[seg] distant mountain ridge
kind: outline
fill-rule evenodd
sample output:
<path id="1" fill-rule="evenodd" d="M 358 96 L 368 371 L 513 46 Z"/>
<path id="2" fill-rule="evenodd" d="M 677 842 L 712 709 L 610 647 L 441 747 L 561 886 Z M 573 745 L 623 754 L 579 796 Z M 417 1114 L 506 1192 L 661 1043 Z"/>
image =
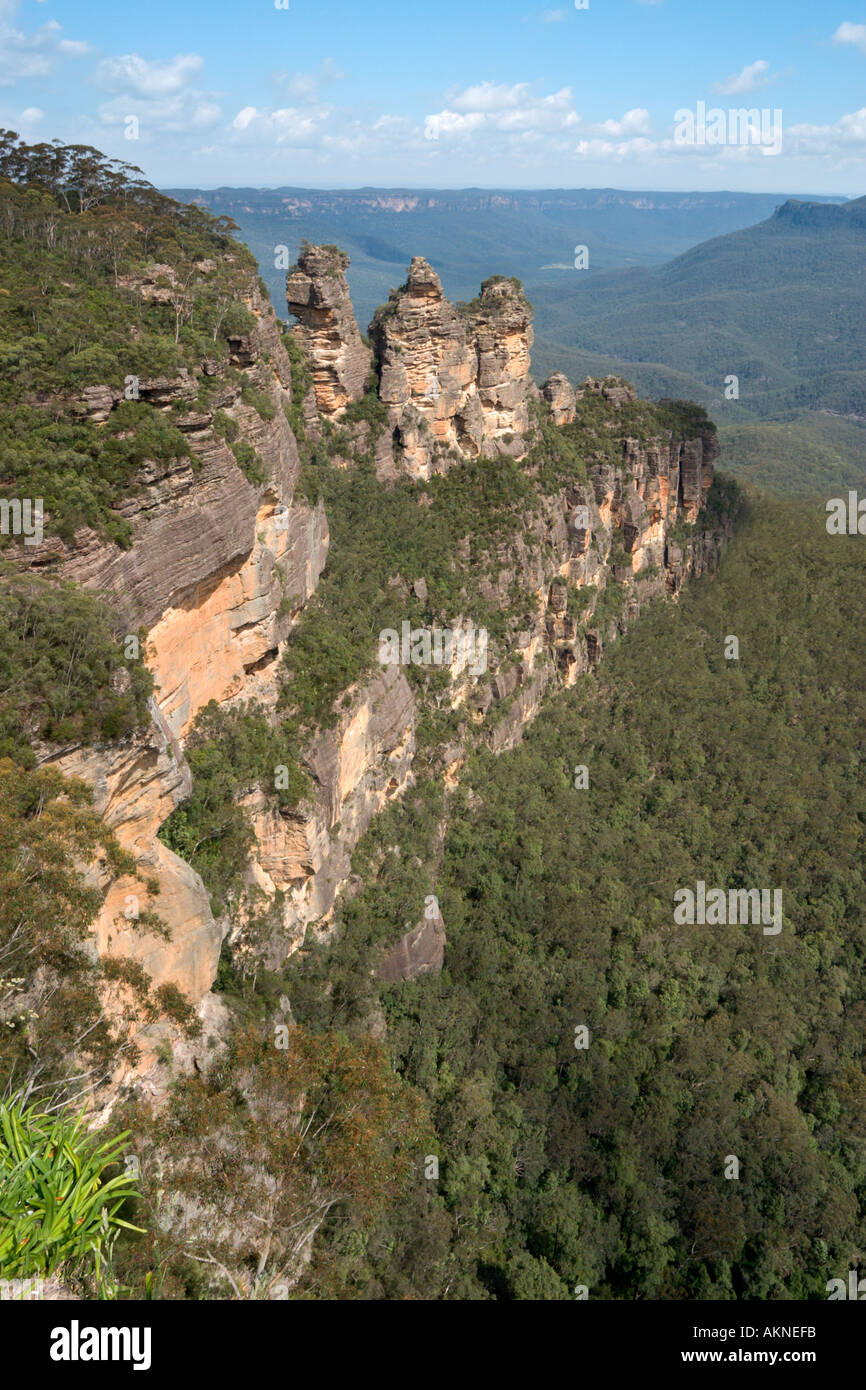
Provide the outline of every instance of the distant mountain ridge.
<path id="1" fill-rule="evenodd" d="M 644 394 L 688 396 L 710 409 L 719 427 L 736 430 L 734 455 L 747 473 L 757 466 L 758 452 L 770 448 L 772 471 L 754 474 L 782 491 L 811 492 L 831 482 L 853 485 L 866 478 L 866 341 L 862 329 L 866 290 L 866 197 L 836 205 L 789 199 L 761 224 L 706 241 L 664 265 L 573 278 L 566 284 L 528 283 L 527 292 L 537 309 L 535 367 L 541 374 L 557 365 L 574 378 L 602 372 L 624 372 Z M 738 399 L 725 397 L 727 377 L 737 377 Z M 760 422 L 798 427 L 767 430 Z"/>
<path id="2" fill-rule="evenodd" d="M 451 300 L 470 299 L 493 270 L 520 278 L 535 309 L 534 373 L 539 383 L 553 370 L 565 370 L 573 381 L 613 374 L 627 376 L 645 396 L 696 399 L 711 411 L 722 432 L 726 462 L 775 491 L 805 495 L 866 482 L 866 354 L 862 332 L 865 201 L 731 193 L 642 192 L 612 189 L 541 190 L 285 189 L 174 190 L 174 195 L 234 218 L 255 255 L 278 315 L 284 315 L 284 268 L 295 259 L 302 239 L 341 245 L 351 256 L 348 279 L 359 325 L 365 329 L 416 251 L 425 254 Z M 575 246 L 589 248 L 589 272 L 574 269 Z M 724 382 L 729 374 L 738 377 L 739 400 L 725 399 Z"/>
<path id="3" fill-rule="evenodd" d="M 729 192 L 695 193 L 592 189 L 554 190 L 365 188 L 348 190 L 314 190 L 288 186 L 276 189 L 233 188 L 168 190 L 172 196 L 234 218 L 258 260 L 278 315 L 284 314 L 284 271 L 276 265 L 275 247 L 285 245 L 293 262 L 302 241 L 339 244 L 351 257 L 348 279 L 359 323 L 366 327 L 376 308 L 402 280 L 411 255 L 422 253 L 435 269 L 451 299 L 470 299 L 479 283 L 495 272 L 557 287 L 574 274 L 575 246 L 584 244 L 589 250 L 591 273 L 618 268 L 659 264 L 710 238 L 751 225 L 771 215 L 786 195 Z"/>

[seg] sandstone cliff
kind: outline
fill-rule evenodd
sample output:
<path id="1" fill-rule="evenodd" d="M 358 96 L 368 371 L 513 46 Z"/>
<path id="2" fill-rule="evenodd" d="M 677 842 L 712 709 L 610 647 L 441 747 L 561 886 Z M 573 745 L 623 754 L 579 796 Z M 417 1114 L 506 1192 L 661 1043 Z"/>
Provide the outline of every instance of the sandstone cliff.
<path id="1" fill-rule="evenodd" d="M 530 390 L 531 310 L 518 283 L 497 276 L 484 284 L 479 300 L 458 310 L 445 299 L 439 278 L 424 258 L 413 258 L 406 282 L 377 313 L 369 329 L 375 352 L 379 399 L 388 406 L 389 433 L 387 463 L 416 479 L 450 467 L 458 458 L 509 453 L 520 456 L 525 452 Z"/>
<path id="2" fill-rule="evenodd" d="M 415 748 L 415 704 L 405 676 L 391 666 L 347 693 L 344 709 L 334 729 L 320 733 L 310 744 L 303 762 L 313 781 L 314 796 L 292 812 L 280 812 L 260 793 L 252 794 L 245 803 L 251 813 L 258 845 L 252 871 L 254 882 L 269 895 L 286 894 L 280 932 L 269 944 L 268 959 L 276 967 L 301 943 L 307 925 L 328 920 L 339 892 L 350 876 L 350 854 L 376 814 L 392 799 L 400 796 L 410 782 Z"/>
<path id="3" fill-rule="evenodd" d="M 155 678 L 150 727 L 122 743 L 88 748 L 40 749 L 40 757 L 94 787 L 94 805 L 134 858 L 139 879 L 103 884 L 107 896 L 93 930 L 99 956 L 130 958 L 145 968 L 155 985 L 172 984 L 195 1005 L 203 1004 L 215 978 L 221 942 L 230 923 L 213 919 L 208 894 L 198 874 L 157 839 L 157 831 L 170 813 L 190 794 L 190 777 L 182 743 L 198 711 L 210 701 L 255 695 L 275 700 L 274 676 L 284 638 L 316 587 L 328 553 L 328 529 L 323 506 L 312 507 L 294 496 L 301 463 L 286 409 L 291 404 L 292 372 L 273 310 L 252 284 L 244 305 L 255 317 L 255 328 L 230 342 L 229 362 L 204 361 L 198 380 L 191 374 L 139 382 L 140 397 L 178 422 L 189 444 L 191 456 L 143 466 L 136 489 L 119 507 L 132 529 L 132 546 L 122 549 L 84 527 L 69 546 L 50 536 L 27 557 L 31 565 L 105 594 L 131 637 L 145 631 L 141 654 Z M 123 398 L 123 393 L 103 386 L 87 389 L 71 409 L 104 423 Z M 224 431 L 216 429 L 218 416 L 233 423 L 235 436 L 255 450 L 265 481 L 252 483 L 240 468 Z M 144 1072 L 153 1062 L 152 1029 L 136 1030 Z M 168 929 L 167 936 L 144 929 L 137 919 L 139 913 L 157 913 Z M 206 409 L 194 406 L 201 379 L 210 379 Z M 157 269 L 136 281 L 143 295 L 149 294 Z M 133 896 L 137 904 L 135 917 L 126 915 Z"/>
<path id="4" fill-rule="evenodd" d="M 150 886 L 140 905 L 166 921 L 167 939 L 124 916 L 124 904 L 142 889 L 125 880 L 110 884 L 93 934 L 100 955 L 132 957 L 159 983 L 174 984 L 206 1015 L 223 937 L 242 944 L 246 924 L 242 912 L 215 921 L 202 879 L 155 837 L 161 823 L 190 792 L 184 744 L 197 713 L 211 700 L 230 705 L 255 697 L 278 723 L 282 656 L 327 564 L 329 533 L 325 508 L 296 493 L 304 457 L 325 446 L 331 466 L 345 471 L 373 458 L 383 487 L 400 472 L 420 482 L 477 457 L 519 459 L 531 480 L 546 468 L 546 429 L 573 431 L 586 462 L 567 480 L 542 485 L 506 538 L 492 539 L 462 590 L 460 613 L 433 610 L 424 575 L 395 576 L 396 587 L 427 608 L 430 621 L 465 630 L 478 599 L 502 617 L 482 670 L 453 659 L 439 684 L 411 681 L 398 666 L 382 666 L 342 692 L 332 728 L 306 731 L 300 758 L 311 789 L 293 809 L 282 808 L 264 787 L 240 797 L 256 836 L 248 879 L 278 910 L 265 951 L 267 965 L 278 969 L 310 928 L 327 933 L 339 894 L 351 881 L 350 855 L 375 816 L 410 785 L 420 770 L 415 729 L 421 714 L 440 709 L 453 716 L 447 741 L 424 751 L 423 768 L 453 786 L 463 760 L 480 739 L 497 753 L 515 745 L 550 689 L 567 685 L 593 666 L 650 597 L 676 594 L 687 577 L 714 568 L 722 538 L 717 527 L 694 528 L 712 480 L 716 437 L 700 424 L 687 438 L 645 413 L 627 382 L 589 380 L 576 387 L 557 374 L 539 392 L 530 379 L 531 310 L 518 283 L 499 277 L 486 281 L 476 302 L 454 308 L 428 262 L 414 258 L 406 283 L 373 320 L 371 355 L 355 325 L 345 277 L 347 259 L 332 248 L 306 247 L 288 280 L 288 297 L 314 386 L 303 403 L 301 443 L 291 367 L 274 314 L 252 285 L 245 303 L 256 327 L 231 342 L 230 363 L 203 362 L 200 373 L 141 381 L 141 396 L 176 421 L 189 443 L 191 457 L 144 466 L 139 486 L 121 506 L 132 530 L 132 545 L 123 551 L 85 528 L 70 545 L 46 539 L 31 562 L 107 594 L 132 634 L 144 630 L 142 654 L 156 682 L 150 729 L 115 745 L 42 750 L 40 755 L 94 786 L 96 804 Z M 433 926 L 394 924 L 394 949 L 383 959 L 383 978 L 394 979 L 441 967 L 446 935 L 440 919 Z M 106 387 L 91 387 L 73 405 L 96 421 L 108 420 L 122 396 Z M 372 364 L 384 415 L 342 423 L 347 407 L 362 397 Z M 259 482 L 240 469 L 225 422 L 263 465 Z M 147 1068 L 162 1031 L 141 1030 Z M 143 297 L 159 290 L 156 269 L 136 282 Z M 459 569 L 473 546 L 468 535 L 453 558 Z M 189 1065 L 189 1051 L 174 1037 L 177 1062 Z M 591 405 L 594 434 L 577 421 Z"/>
<path id="5" fill-rule="evenodd" d="M 304 244 L 298 261 L 287 280 L 287 300 L 289 310 L 299 321 L 294 331 L 306 354 L 313 377 L 316 406 L 324 418 L 338 417 L 350 402 L 359 399 L 365 388 L 372 355 L 363 342 L 354 318 L 345 271 L 349 264 L 349 257 L 334 247 L 315 247 Z"/>

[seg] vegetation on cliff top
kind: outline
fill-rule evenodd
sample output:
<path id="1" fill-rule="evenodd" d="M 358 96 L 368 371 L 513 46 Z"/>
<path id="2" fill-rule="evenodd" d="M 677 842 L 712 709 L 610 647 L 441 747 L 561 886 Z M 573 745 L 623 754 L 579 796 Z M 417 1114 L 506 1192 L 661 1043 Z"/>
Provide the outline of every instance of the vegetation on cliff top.
<path id="1" fill-rule="evenodd" d="M 701 408 L 687 402 L 625 402 L 617 407 L 594 392 L 580 400 L 575 424 L 557 429 L 541 406 L 533 410 L 534 446 L 522 462 L 509 457 L 464 459 L 447 472 L 419 483 L 402 477 L 392 484 L 377 479 L 374 458 L 375 442 L 383 423 L 383 412 L 373 384 L 337 427 L 325 423 L 322 441 L 313 447 L 300 432 L 305 462 L 298 488 L 312 504 L 323 499 L 331 537 L 328 566 L 315 595 L 302 614 L 286 648 L 282 708 L 305 726 L 329 727 L 336 720 L 338 696 L 376 666 L 379 633 L 403 622 L 453 624 L 460 616 L 486 628 L 492 641 L 501 640 L 524 615 L 525 597 L 518 597 L 513 612 L 484 597 L 484 588 L 507 563 L 508 544 L 525 533 L 548 499 L 570 485 L 587 482 L 587 464 L 603 461 L 621 464 L 625 437 L 641 442 L 713 435 L 716 429 Z M 370 425 L 365 444 L 355 445 L 350 428 L 360 421 Z M 426 580 L 427 598 L 419 599 L 411 586 L 419 578 Z M 415 682 L 426 678 L 416 667 L 409 667 L 406 676 Z M 335 456 L 354 459 L 350 470 L 333 463 Z"/>
<path id="2" fill-rule="evenodd" d="M 182 435 L 151 404 L 124 402 L 104 427 L 68 411 L 69 404 L 91 385 L 123 390 L 128 378 L 177 377 L 182 368 L 196 373 L 205 359 L 228 360 L 228 338 L 248 332 L 255 321 L 241 301 L 257 277 L 254 258 L 232 235 L 234 223 L 164 197 L 140 176 L 140 171 L 85 147 L 27 146 L 10 131 L 0 131 L 0 490 L 0 495 L 44 499 L 46 532 L 70 541 L 76 528 L 87 524 L 117 543 L 128 542 L 128 525 L 115 509 L 133 487 L 143 459 L 166 462 L 189 453 Z M 139 288 L 146 277 L 153 283 L 144 297 Z"/>

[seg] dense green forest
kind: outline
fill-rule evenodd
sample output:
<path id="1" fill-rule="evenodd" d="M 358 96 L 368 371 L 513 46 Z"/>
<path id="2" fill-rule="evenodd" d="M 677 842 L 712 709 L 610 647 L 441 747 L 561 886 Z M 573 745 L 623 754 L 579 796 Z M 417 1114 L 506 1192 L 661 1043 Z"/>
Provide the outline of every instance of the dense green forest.
<path id="1" fill-rule="evenodd" d="M 378 480 L 373 455 L 385 412 L 373 388 L 314 443 L 302 426 L 310 370 L 288 336 L 294 388 L 284 407 L 300 443 L 299 498 L 326 507 L 331 542 L 326 572 L 287 638 L 275 680 L 276 715 L 255 699 L 201 708 L 184 743 L 192 786 L 158 834 L 203 877 L 215 916 L 244 930 L 225 939 L 214 988 L 225 1046 L 207 1053 L 189 1001 L 124 956 L 96 957 L 91 930 L 107 884 L 138 870 L 94 808 L 91 788 L 39 762 L 53 750 L 118 746 L 137 756 L 153 683 L 104 597 L 0 561 L 0 1167 L 5 1175 L 0 1275 L 62 1275 L 82 1297 L 289 1297 L 297 1299 L 452 1300 L 816 1299 L 866 1255 L 866 919 L 863 914 L 866 603 L 862 538 L 827 535 L 823 506 L 768 496 L 718 473 L 696 526 L 673 528 L 671 541 L 738 523 L 718 571 L 647 607 L 576 685 L 551 696 L 517 748 L 496 758 L 448 698 L 443 673 L 409 669 L 419 713 L 413 779 L 360 839 L 332 931 L 315 931 L 279 971 L 246 948 L 272 940 L 282 906 L 248 885 L 254 829 L 242 798 L 260 791 L 286 816 L 311 794 L 304 742 L 335 721 L 348 688 L 375 668 L 378 630 L 462 613 L 487 627 L 497 656 L 529 618 L 533 596 L 515 583 L 508 607 L 488 597 L 507 549 L 534 533 L 548 503 L 622 457 L 622 442 L 714 434 L 704 409 L 679 399 L 619 402 L 588 392 L 563 430 L 534 408 L 535 444 L 525 459 L 477 459 L 423 482 Z M 85 147 L 29 146 L 0 131 L 0 399 L 0 486 L 44 493 L 50 530 L 68 542 L 85 522 L 118 548 L 130 543 L 118 506 L 140 485 L 142 461 L 177 457 L 185 446 L 177 415 L 137 401 L 117 403 L 106 423 L 84 422 L 72 407 L 87 385 L 122 387 L 128 370 L 172 374 L 229 351 L 252 318 L 237 300 L 255 285 L 255 264 L 226 221 L 171 203 L 131 170 Z M 840 491 L 859 475 L 836 467 L 860 427 L 826 415 L 828 436 L 807 424 L 741 417 L 730 426 L 731 462 L 782 492 Z M 191 1047 L 158 1106 L 131 1095 L 90 1138 L 77 1111 L 139 1048 L 126 1026 L 132 1015 Z M 678 925 L 673 895 L 694 885 L 782 892 L 783 927 Z M 434 897 L 448 937 L 443 971 L 397 985 L 380 981 L 381 951 L 421 918 Z M 35 1155 L 59 1188 L 74 1170 L 102 1194 L 85 1229 L 28 1200 L 25 1164 Z M 149 305 L 122 284 L 160 262 L 166 297 Z M 260 461 L 226 413 L 213 421 L 253 479 Z M 613 639 L 624 593 L 612 582 L 592 618 Z M 434 755 L 459 729 L 466 762 L 446 783 Z M 138 880 L 155 904 L 137 920 L 159 935 L 159 880 Z M 809 232 L 809 213 L 793 209 L 780 246 Z M 128 1141 L 141 1166 L 134 1180 L 118 1171 Z M 246 389 L 260 416 L 274 407 Z"/>
<path id="2" fill-rule="evenodd" d="M 383 1009 L 395 1066 L 427 1098 L 436 1129 L 439 1180 L 427 1179 L 419 1162 L 411 1195 L 371 1231 L 343 1217 L 319 1243 L 306 1290 L 358 1297 L 567 1299 L 583 1284 L 592 1298 L 816 1298 L 862 1254 L 863 1204 L 866 1197 L 863 874 L 866 803 L 863 782 L 864 559 L 856 539 L 828 537 L 820 510 L 760 499 L 715 578 L 698 581 L 678 604 L 658 603 L 610 652 L 598 675 L 552 701 L 514 753 L 477 755 L 448 807 L 440 784 L 424 783 L 374 824 L 354 859 L 366 889 L 344 908 L 337 942 L 308 954 L 283 980 L 300 1019 L 361 1037 Z M 449 936 L 445 970 L 437 977 L 371 991 L 369 966 L 393 922 L 418 920 L 426 894 L 437 894 Z M 783 889 L 784 929 L 775 937 L 754 926 L 676 927 L 672 894 L 698 880 L 726 888 L 750 884 Z M 724 640 L 738 635 L 740 660 L 725 661 Z M 574 789 L 573 768 L 588 767 L 589 789 Z M 739 1180 L 723 1176 L 730 1154 L 741 1160 Z M 589 1028 L 589 1048 L 575 1049 L 576 1026 Z"/>

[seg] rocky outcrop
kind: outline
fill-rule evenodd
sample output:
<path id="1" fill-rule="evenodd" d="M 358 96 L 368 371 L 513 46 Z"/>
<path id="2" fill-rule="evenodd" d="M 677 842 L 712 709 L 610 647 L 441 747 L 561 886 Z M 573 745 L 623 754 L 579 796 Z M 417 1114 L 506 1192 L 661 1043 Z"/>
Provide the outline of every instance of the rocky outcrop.
<path id="1" fill-rule="evenodd" d="M 379 397 L 389 408 L 389 430 L 397 469 L 419 479 L 444 470 L 462 457 L 525 452 L 530 388 L 531 310 L 518 282 L 497 277 L 484 283 L 480 298 L 459 311 L 445 299 L 439 278 L 424 258 L 415 257 L 411 264 L 406 282 L 377 313 L 370 328 L 379 379 Z"/>
<path id="2" fill-rule="evenodd" d="M 145 969 L 154 988 L 171 983 L 195 1006 L 201 1003 L 214 981 L 225 927 L 212 916 L 209 897 L 199 875 L 155 837 L 160 825 L 189 794 L 192 780 L 181 749 L 155 703 L 151 702 L 149 727 L 120 742 L 92 747 L 60 749 L 41 746 L 37 750 L 40 761 L 92 786 L 94 807 L 135 862 L 135 875 L 111 879 L 103 867 L 94 864 L 88 874 L 104 893 L 102 906 L 93 927 L 95 947 L 101 959 L 128 958 Z M 160 1030 L 133 1019 L 129 1035 L 143 1053 L 136 1069 L 144 1072 L 153 1064 Z M 147 926 L 148 914 L 156 914 L 164 925 L 160 931 Z M 129 1068 L 120 1062 L 114 1081 L 128 1077 Z"/>
<path id="3" fill-rule="evenodd" d="M 521 457 L 526 450 L 529 425 L 530 357 L 533 340 L 532 311 L 518 280 L 501 277 L 494 277 L 484 283 L 477 308 L 469 317 L 471 335 L 478 361 L 476 387 L 482 414 L 481 452 L 490 455 L 506 453 Z"/>
<path id="4" fill-rule="evenodd" d="M 546 380 L 541 389 L 541 393 L 549 408 L 553 423 L 557 426 L 572 424 L 575 418 L 576 398 L 575 390 L 564 374 L 555 372 Z"/>
<path id="5" fill-rule="evenodd" d="M 711 483 L 718 446 L 712 430 L 698 426 L 694 437 L 679 443 L 668 429 L 633 437 L 629 430 L 653 415 L 622 411 L 637 401 L 630 384 L 610 378 L 601 383 L 589 379 L 575 391 L 564 378 L 547 383 L 542 398 L 554 414 L 591 394 L 601 396 L 607 409 L 601 427 L 602 443 L 618 439 L 616 461 L 607 461 L 613 450 L 605 446 L 602 460 L 587 463 L 587 478 L 540 500 L 540 509 L 525 516 L 521 531 L 495 549 L 488 572 L 477 581 L 480 596 L 506 616 L 506 634 L 488 643 L 486 670 L 480 676 L 465 668 L 449 671 L 449 687 L 439 699 L 441 706 L 466 710 L 463 742 L 476 731 L 496 753 L 515 746 L 551 688 L 569 685 L 600 662 L 606 646 L 635 619 L 646 602 L 659 595 L 678 593 L 686 579 L 714 569 L 724 537 L 710 528 L 689 534 L 681 525 L 695 523 Z M 459 747 L 452 747 L 439 759 L 443 772 L 459 761 Z M 591 456 L 593 439 L 587 434 L 587 453 Z"/>
<path id="6" fill-rule="evenodd" d="M 299 320 L 293 331 L 304 350 L 312 373 L 318 411 L 326 419 L 340 417 L 349 403 L 363 396 L 370 368 L 371 354 L 362 339 L 356 324 L 345 273 L 350 263 L 349 257 L 334 247 L 304 245 L 287 281 L 287 300 L 289 312 Z"/>
<path id="7" fill-rule="evenodd" d="M 503 616 L 481 662 L 453 654 L 440 681 L 418 697 L 449 715 L 449 746 L 423 754 L 449 787 L 478 740 L 498 752 L 514 746 L 550 691 L 589 671 L 650 597 L 677 593 L 688 576 L 715 566 L 720 540 L 713 532 L 690 533 L 711 482 L 716 437 L 702 426 L 682 442 L 635 406 L 634 388 L 614 378 L 574 387 L 557 373 L 538 391 L 530 380 L 531 310 L 518 283 L 498 276 L 484 283 L 478 300 L 455 308 L 428 262 L 418 257 L 371 327 L 374 360 L 355 326 L 345 274 L 348 259 L 332 248 L 305 247 L 288 281 L 288 299 L 314 382 L 301 409 L 308 441 L 332 440 L 336 468 L 374 459 L 378 476 L 424 478 L 478 456 L 525 455 L 538 438 L 533 401 L 561 428 L 574 424 L 581 399 L 601 397 L 588 414 L 601 423 L 570 483 L 538 496 L 506 540 L 494 541 L 473 583 L 481 597 Z M 207 1018 L 215 1017 L 210 994 L 225 930 L 240 944 L 246 922 L 215 922 L 201 879 L 156 838 L 158 827 L 191 790 L 183 746 L 195 716 L 207 703 L 259 699 L 277 719 L 278 669 L 286 638 L 326 567 L 329 538 L 325 510 L 294 496 L 302 458 L 287 417 L 293 406 L 291 367 L 273 311 L 251 290 L 245 306 L 255 314 L 255 328 L 230 340 L 230 363 L 203 362 L 201 371 L 139 381 L 140 397 L 170 415 L 189 446 L 189 456 L 144 465 L 139 486 L 120 506 L 133 534 L 126 551 L 83 529 L 70 546 L 47 540 L 27 560 L 108 594 L 132 633 L 146 630 L 142 651 L 156 682 L 149 730 L 108 747 L 43 750 L 43 757 L 93 786 L 97 808 L 135 859 L 137 877 L 102 883 L 106 898 L 93 931 L 99 955 L 131 957 L 159 984 L 174 984 Z M 400 664 L 384 666 L 343 694 L 333 727 L 311 735 L 301 757 L 312 791 L 291 811 L 259 789 L 242 797 L 257 838 L 248 878 L 274 904 L 266 964 L 278 969 L 311 927 L 330 931 L 338 894 L 352 887 L 351 854 L 375 816 L 410 785 L 415 775 L 416 700 Z M 407 928 L 378 964 L 381 979 L 397 982 L 442 969 L 446 937 L 439 914 Z M 373 359 L 388 420 L 383 431 L 375 412 L 339 425 L 348 405 L 362 396 Z M 96 422 L 108 420 L 122 393 L 94 385 L 73 406 Z M 177 289 L 159 266 L 126 287 L 157 304 Z M 416 572 L 395 581 L 408 600 L 427 607 L 434 587 Z M 470 629 L 474 587 L 446 619 L 455 635 Z M 241 471 L 229 439 L 252 447 L 262 472 Z M 150 912 L 164 919 L 167 935 L 141 924 Z M 143 1029 L 150 1061 L 160 1033 Z M 454 557 L 455 570 L 469 557 L 468 537 Z"/>
<path id="8" fill-rule="evenodd" d="M 387 984 L 414 980 L 426 974 L 440 972 L 444 963 L 446 943 L 446 934 L 441 914 L 437 908 L 429 917 L 425 914 L 421 921 L 403 935 L 397 943 L 385 955 L 378 968 L 379 977 Z"/>
<path id="9" fill-rule="evenodd" d="M 292 812 L 280 811 L 259 791 L 244 800 L 251 815 L 258 845 L 252 872 L 253 882 L 271 898 L 279 891 L 285 894 L 282 929 L 271 949 L 272 964 L 277 965 L 301 942 L 307 924 L 328 919 L 339 891 L 350 875 L 350 854 L 376 814 L 409 785 L 415 748 L 415 707 L 411 691 L 402 671 L 390 666 L 349 693 L 335 727 L 317 735 L 302 758 L 313 783 L 314 795 Z"/>
<path id="10" fill-rule="evenodd" d="M 206 576 L 177 606 L 169 606 L 147 634 L 147 663 L 153 673 L 160 707 L 176 735 L 185 736 L 197 712 L 211 700 L 224 701 L 249 692 L 249 676 L 276 666 L 281 646 L 298 613 L 315 590 L 327 556 L 328 530 L 323 505 L 285 507 L 272 492 L 265 495 L 254 521 L 252 550 L 240 561 Z"/>
<path id="11" fill-rule="evenodd" d="M 124 550 L 83 528 L 69 546 L 55 538 L 46 540 L 28 561 L 105 594 L 132 636 L 146 630 L 140 651 L 155 677 L 149 727 L 129 739 L 107 746 L 40 750 L 42 758 L 93 787 L 95 807 L 135 861 L 136 876 L 110 881 L 93 867 L 105 900 L 92 929 L 100 958 L 129 958 L 146 971 L 155 987 L 170 983 L 205 1013 L 227 922 L 215 922 L 200 876 L 156 838 L 160 825 L 190 793 L 191 781 L 182 743 L 196 714 L 210 700 L 257 697 L 276 703 L 276 670 L 282 642 L 315 589 L 327 557 L 328 531 L 324 509 L 294 498 L 301 457 L 284 408 L 291 405 L 291 367 L 272 308 L 252 288 L 244 306 L 255 315 L 252 330 L 229 340 L 229 363 L 204 362 L 200 373 L 137 381 L 139 398 L 168 413 L 188 444 L 189 456 L 143 464 L 136 487 L 118 508 L 130 524 L 133 544 Z M 89 387 L 71 408 L 99 423 L 108 418 L 124 394 L 108 387 Z M 143 1055 L 138 1075 L 154 1061 L 154 1048 L 167 1030 L 146 1026 L 132 1030 Z M 252 482 L 241 470 L 228 440 L 237 439 L 254 451 L 264 480 Z M 143 298 L 163 293 L 161 267 L 154 267 L 137 286 Z M 203 378 L 210 378 L 201 407 L 197 404 Z M 177 1028 L 168 1040 L 182 1046 Z"/>
<path id="12" fill-rule="evenodd" d="M 30 565 L 104 593 L 132 631 L 157 623 L 167 609 L 184 603 L 204 579 L 243 563 L 254 545 L 256 522 L 265 497 L 275 505 L 290 506 L 301 465 L 296 440 L 282 407 L 291 405 L 291 367 L 272 307 L 255 291 L 246 306 L 256 315 L 256 327 L 242 338 L 231 339 L 233 375 L 227 373 L 225 363 L 205 362 L 197 378 L 184 371 L 178 377 L 139 381 L 140 398 L 167 412 L 178 405 L 191 407 L 203 381 L 208 380 L 206 409 L 173 410 L 170 419 L 184 435 L 190 455 L 143 464 L 135 487 L 116 509 L 131 526 L 132 544 L 126 550 L 107 542 L 94 531 L 81 527 L 70 546 L 51 536 L 25 556 Z M 257 455 L 266 481 L 252 484 L 242 472 L 224 435 L 226 422 Z M 123 399 L 123 392 L 101 387 L 85 390 L 76 407 L 98 421 Z M 269 402 L 264 415 L 259 411 L 259 400 Z"/>

